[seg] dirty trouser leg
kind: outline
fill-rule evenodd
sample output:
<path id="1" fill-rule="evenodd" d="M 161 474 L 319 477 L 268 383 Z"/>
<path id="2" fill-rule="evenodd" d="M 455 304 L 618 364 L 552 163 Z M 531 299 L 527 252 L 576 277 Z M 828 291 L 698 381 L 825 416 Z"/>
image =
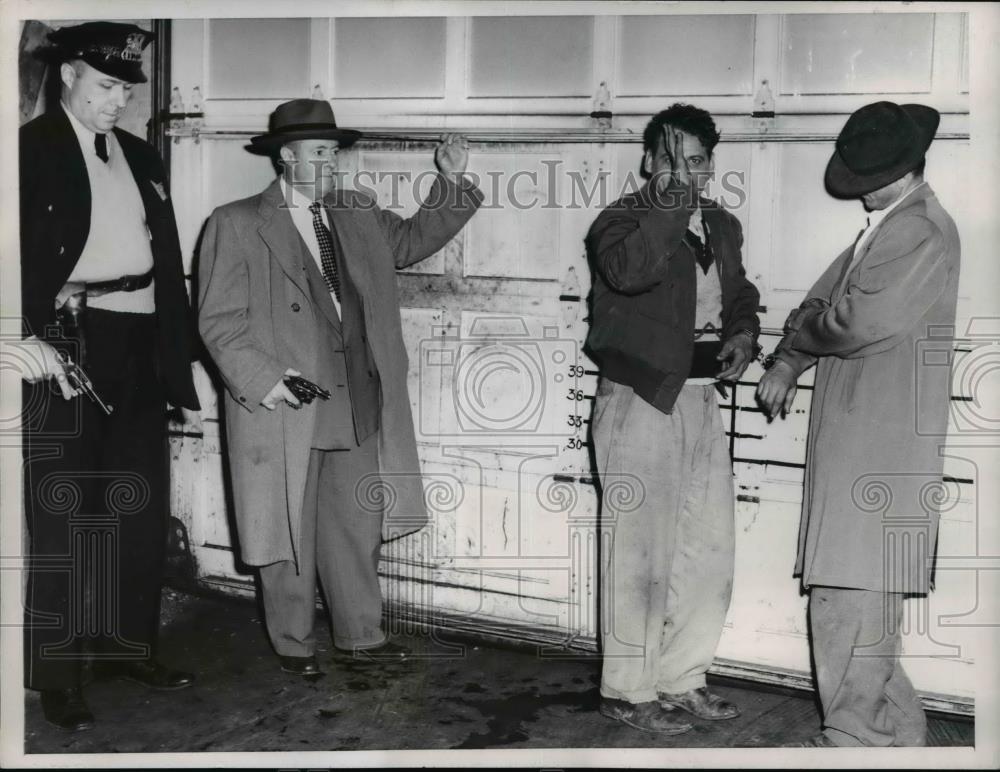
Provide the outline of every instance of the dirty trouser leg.
<path id="1" fill-rule="evenodd" d="M 670 564 L 673 555 L 676 515 L 682 503 L 681 469 L 685 451 L 685 429 L 679 410 L 666 416 L 634 394 L 632 388 L 603 379 L 594 405 L 593 434 L 602 491 L 601 531 L 608 536 L 603 543 L 601 586 L 603 663 L 601 695 L 636 703 L 656 700 L 657 669 L 664 622 Z"/>
<path id="2" fill-rule="evenodd" d="M 298 568 L 293 560 L 280 561 L 258 568 L 268 634 L 276 652 L 282 656 L 312 656 L 315 651 L 314 625 L 316 609 L 316 519 L 319 476 L 323 451 L 313 449 L 310 453 L 302 511 Z"/>
<path id="3" fill-rule="evenodd" d="M 886 695 L 889 706 L 889 718 L 894 730 L 894 747 L 920 747 L 926 745 L 927 727 L 926 715 L 919 697 L 906 674 L 901 661 L 897 656 L 892 676 L 886 686 Z"/>
<path id="4" fill-rule="evenodd" d="M 924 739 L 916 726 L 923 717 L 918 718 L 912 700 L 904 702 L 903 697 L 911 690 L 899 663 L 901 618 L 903 596 L 897 593 L 883 593 L 864 590 L 814 586 L 811 591 L 809 614 L 818 688 L 824 715 L 824 733 L 836 744 L 846 746 L 889 746 L 897 744 L 897 737 L 910 744 L 921 744 Z M 897 727 L 893 722 L 904 716 L 905 723 Z"/>
<path id="5" fill-rule="evenodd" d="M 869 629 L 863 641 L 879 641 L 875 651 L 881 651 L 881 631 L 886 627 L 893 631 L 891 637 L 894 641 L 893 656 L 893 669 L 884 689 L 888 723 L 893 733 L 893 747 L 917 747 L 926 745 L 927 722 L 922 704 L 905 671 L 900 656 L 902 645 L 901 639 L 902 623 L 905 607 L 905 596 L 900 593 L 868 593 L 872 595 L 883 595 L 881 601 L 873 598 L 871 602 Z M 867 646 L 861 646 L 860 651 L 867 652 Z"/>
<path id="6" fill-rule="evenodd" d="M 675 548 L 668 589 L 667 610 L 661 649 L 657 689 L 659 693 L 678 694 L 706 686 L 706 674 L 713 661 L 731 598 L 734 563 L 734 493 L 731 461 L 715 390 L 711 385 L 688 385 L 683 388 L 679 397 L 680 409 L 692 417 L 701 416 L 701 421 L 692 421 L 688 445 L 693 445 L 692 451 L 684 460 L 684 473 L 689 479 L 685 501 L 679 516 Z"/>

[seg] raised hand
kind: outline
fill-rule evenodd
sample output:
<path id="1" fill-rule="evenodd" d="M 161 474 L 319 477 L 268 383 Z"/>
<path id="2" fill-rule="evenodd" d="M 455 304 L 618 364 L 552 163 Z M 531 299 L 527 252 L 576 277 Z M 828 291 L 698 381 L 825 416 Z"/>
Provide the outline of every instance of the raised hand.
<path id="1" fill-rule="evenodd" d="M 662 138 L 664 153 L 667 159 L 667 168 L 659 170 L 655 181 L 657 194 L 663 194 L 672 179 L 685 188 L 689 186 L 691 179 L 690 170 L 684 150 L 684 135 L 667 124 L 662 127 Z"/>
<path id="2" fill-rule="evenodd" d="M 684 148 L 684 138 L 682 132 L 673 130 L 671 126 L 664 126 L 664 140 L 667 151 L 673 177 L 683 186 L 687 186 L 690 181 L 690 171 Z M 672 135 L 672 142 L 668 142 L 668 138 Z"/>
<path id="3" fill-rule="evenodd" d="M 460 134 L 449 133 L 443 136 L 441 141 L 435 151 L 435 162 L 440 172 L 445 175 L 460 174 L 466 170 L 469 155 L 467 138 Z"/>

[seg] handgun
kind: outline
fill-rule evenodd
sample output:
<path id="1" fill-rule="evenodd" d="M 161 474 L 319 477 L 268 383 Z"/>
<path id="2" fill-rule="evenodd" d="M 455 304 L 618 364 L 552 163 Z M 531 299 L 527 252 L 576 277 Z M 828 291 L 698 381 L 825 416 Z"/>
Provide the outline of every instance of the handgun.
<path id="1" fill-rule="evenodd" d="M 64 353 L 57 351 L 57 355 L 70 385 L 74 389 L 82 392 L 107 415 L 111 415 L 113 407 L 102 400 L 94 388 L 92 382 L 83 369 Z"/>
<path id="2" fill-rule="evenodd" d="M 324 400 L 328 400 L 332 394 L 329 391 L 306 379 L 299 376 L 295 376 L 287 375 L 283 380 L 285 384 L 295 397 L 305 404 L 310 404 L 316 396 Z"/>

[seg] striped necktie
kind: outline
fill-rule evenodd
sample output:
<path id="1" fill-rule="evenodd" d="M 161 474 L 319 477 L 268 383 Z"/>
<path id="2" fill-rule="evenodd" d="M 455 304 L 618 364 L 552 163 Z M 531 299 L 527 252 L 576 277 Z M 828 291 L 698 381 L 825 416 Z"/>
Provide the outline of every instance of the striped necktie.
<path id="1" fill-rule="evenodd" d="M 341 302 L 340 283 L 335 257 L 333 239 L 329 229 L 325 225 L 321 216 L 322 204 L 315 200 L 309 207 L 312 217 L 314 230 L 320 249 L 322 272 L 329 290 L 333 292 L 338 302 Z"/>

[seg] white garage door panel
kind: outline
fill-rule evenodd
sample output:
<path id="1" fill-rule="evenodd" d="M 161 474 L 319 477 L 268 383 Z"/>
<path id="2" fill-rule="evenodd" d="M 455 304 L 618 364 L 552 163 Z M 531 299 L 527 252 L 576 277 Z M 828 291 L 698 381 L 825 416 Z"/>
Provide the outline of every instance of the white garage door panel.
<path id="1" fill-rule="evenodd" d="M 624 16 L 178 21 L 172 79 L 186 98 L 197 84 L 205 96 L 205 135 L 172 145 L 172 188 L 187 262 L 212 207 L 259 192 L 274 176 L 268 162 L 243 149 L 281 99 L 320 93 L 330 97 L 340 126 L 372 128 L 383 134 L 340 154 L 341 166 L 386 207 L 408 217 L 431 185 L 433 144 L 413 133 L 477 126 L 469 163 L 488 199 L 466 228 L 437 254 L 398 275 L 411 404 L 432 521 L 427 530 L 384 545 L 380 572 L 392 614 L 464 616 L 463 625 L 513 630 L 512 635 L 593 647 L 596 633 L 598 545 L 611 531 L 600 521 L 587 440 L 597 371 L 581 350 L 586 336 L 590 275 L 583 240 L 598 211 L 642 181 L 641 130 L 647 116 L 679 99 L 712 108 L 724 130 L 710 195 L 721 199 L 742 223 L 747 274 L 760 287 L 765 351 L 771 351 L 787 313 L 866 222 L 860 203 L 835 201 L 823 189 L 823 173 L 837 132 L 851 111 L 870 101 L 913 90 L 944 109 L 950 137 L 967 128 L 967 49 L 964 14 L 843 14 Z M 732 443 L 737 502 L 735 595 L 718 652 L 720 670 L 808 683 L 809 663 L 803 597 L 793 576 L 810 393 L 803 387 L 788 418 L 768 423 L 752 397 L 761 369 L 755 363 L 720 408 Z M 971 451 L 956 447 L 945 468 L 958 501 L 942 516 L 937 591 L 915 617 L 906 638 L 907 666 L 918 688 L 968 703 L 975 683 L 970 642 L 978 624 L 997 624 L 977 600 L 998 594 L 998 572 L 975 571 L 980 530 L 979 475 Z M 206 422 L 203 438 L 174 436 L 173 506 L 187 524 L 201 576 L 211 582 L 247 581 L 232 555 L 214 391 L 199 375 Z M 941 138 L 928 155 L 928 177 L 961 229 L 964 251 L 960 333 L 985 302 L 983 288 L 993 244 L 971 205 L 967 141 Z M 955 393 L 972 398 L 988 353 L 976 337 L 956 358 Z M 265 36 L 297 51 L 259 81 L 246 76 L 264 57 L 235 45 L 240 38 L 253 42 Z M 711 52 L 709 65 L 676 80 L 681 65 L 659 55 L 663 36 L 682 30 L 681 46 L 667 52 L 686 61 L 685 51 Z M 953 439 L 983 426 L 984 405 L 953 402 Z M 763 78 L 770 82 L 778 117 L 769 125 L 746 117 Z M 605 133 L 588 117 L 599 82 L 608 83 L 615 128 Z M 390 53 L 370 67 L 358 65 L 360 53 L 376 44 Z M 400 70 L 400 56 L 417 64 Z"/>
<path id="2" fill-rule="evenodd" d="M 215 19 L 208 24 L 208 78 L 205 96 L 212 99 L 259 99 L 272 98 L 289 99 L 302 95 L 309 90 L 310 42 L 310 21 L 306 19 Z"/>
<path id="3" fill-rule="evenodd" d="M 711 16 L 676 15 L 664 17 L 632 16 L 622 18 L 618 38 L 619 68 L 616 92 L 622 96 L 743 95 L 752 93 L 755 17 L 751 15 Z M 692 67 L 691 62 L 698 62 L 698 67 Z"/>
<path id="4" fill-rule="evenodd" d="M 333 60 L 335 95 L 340 98 L 442 97 L 445 84 L 445 18 L 389 18 L 339 18 L 334 25 Z"/>
<path id="5" fill-rule="evenodd" d="M 862 94 L 885 93 L 908 94 L 928 93 L 931 87 L 934 23 L 934 14 L 805 14 L 785 16 L 783 24 L 782 94 Z"/>

